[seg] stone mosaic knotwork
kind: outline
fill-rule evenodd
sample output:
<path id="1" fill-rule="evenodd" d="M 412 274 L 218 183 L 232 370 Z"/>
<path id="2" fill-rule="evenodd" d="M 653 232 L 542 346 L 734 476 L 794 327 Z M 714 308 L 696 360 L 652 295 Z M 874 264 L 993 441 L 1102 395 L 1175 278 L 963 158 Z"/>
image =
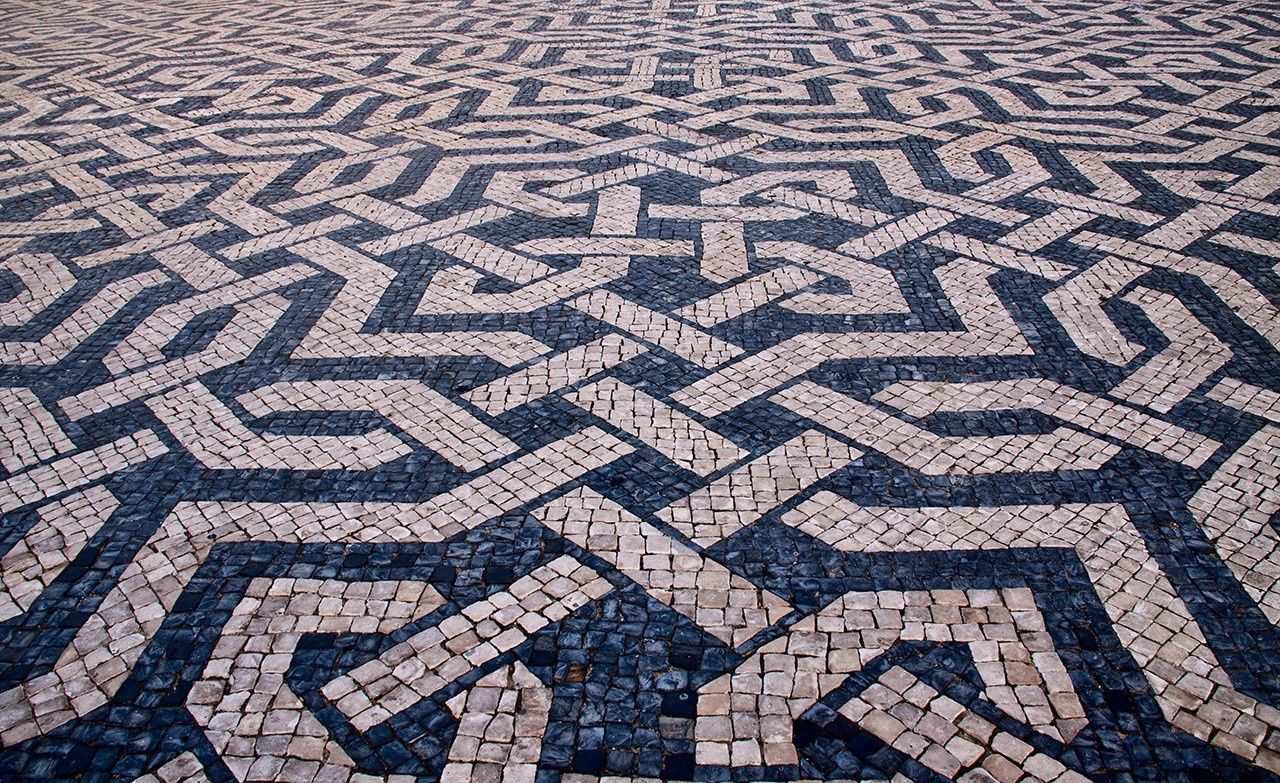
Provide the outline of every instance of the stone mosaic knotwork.
<path id="1" fill-rule="evenodd" d="M 1280 781 L 1280 11 L 1268 3 L 730 0 L 72 2 L 0 2 L 0 780 L 145 783 L 583 783 L 651 781 Z"/>

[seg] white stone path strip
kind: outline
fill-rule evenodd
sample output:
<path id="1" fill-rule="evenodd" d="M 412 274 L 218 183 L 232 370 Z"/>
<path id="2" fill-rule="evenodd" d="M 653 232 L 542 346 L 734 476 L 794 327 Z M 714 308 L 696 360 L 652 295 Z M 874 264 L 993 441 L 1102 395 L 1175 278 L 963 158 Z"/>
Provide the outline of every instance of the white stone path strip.
<path id="1" fill-rule="evenodd" d="M 147 366 L 166 362 L 164 348 L 196 317 L 221 308 L 253 301 L 280 288 L 316 276 L 316 270 L 304 264 L 295 263 L 240 280 L 161 306 L 148 315 L 122 340 L 103 357 L 103 363 L 114 375 L 123 375 Z"/>
<path id="2" fill-rule="evenodd" d="M 392 631 L 405 620 L 405 614 L 419 616 L 440 606 L 444 600 L 429 586 L 411 582 L 348 583 L 314 580 L 257 580 L 235 611 L 216 649 L 224 658 L 212 660 L 189 696 L 188 706 L 238 779 L 244 781 L 296 779 L 411 782 L 411 775 L 381 778 L 354 772 L 354 763 L 283 681 L 281 663 L 287 665 L 299 633 L 339 632 L 377 623 L 374 632 Z M 459 722 L 440 783 L 469 783 L 478 779 L 503 783 L 534 783 L 553 692 L 517 660 L 481 678 L 473 686 L 445 702 Z M 205 783 L 208 779 L 197 757 L 186 751 L 133 783 Z M 346 616 L 363 601 L 364 618 Z M 279 622 L 281 603 L 285 603 L 286 622 Z M 422 594 L 415 605 L 407 601 L 419 590 Z M 244 693 L 244 683 L 252 683 L 252 693 Z"/>
<path id="3" fill-rule="evenodd" d="M 1270 519 L 1280 508 L 1280 448 L 1276 447 L 1280 438 L 1280 412 L 1280 393 L 1231 378 L 1225 378 L 1207 393 L 1209 398 L 1269 421 L 1206 482 L 1189 503 L 1190 510 L 1214 544 L 1219 555 L 1258 603 L 1264 614 L 1275 624 L 1280 625 L 1280 538 Z"/>
<path id="4" fill-rule="evenodd" d="M 395 270 L 358 251 L 320 236 L 291 249 L 346 281 L 329 306 L 299 343 L 292 355 L 294 359 L 456 355 L 488 357 L 506 366 L 518 365 L 546 352 L 546 346 L 528 335 L 514 331 L 368 332 L 362 331 L 397 276 Z M 440 228 L 438 239 L 467 229 L 471 213 L 465 213 Z"/>
<path id="5" fill-rule="evenodd" d="M 1280 424 L 1280 392 L 1255 386 L 1233 378 L 1225 378 L 1207 393 L 1208 397 L 1224 404 Z"/>
<path id="6" fill-rule="evenodd" d="M 1030 354 L 1030 347 L 989 282 L 993 268 L 974 259 L 960 258 L 933 271 L 964 326 L 965 330 L 891 333 L 803 333 L 732 363 L 672 394 L 673 401 L 707 417 L 717 416 L 759 398 L 830 360 L 939 356 L 1005 356 Z"/>
<path id="7" fill-rule="evenodd" d="M 1022 251 L 1006 244 L 1007 235 L 996 243 L 987 242 L 966 236 L 944 231 L 932 236 L 925 240 L 927 244 L 964 255 L 973 257 L 987 263 L 1032 274 L 1052 280 L 1058 280 L 1075 271 L 1074 267 Z"/>
<path id="8" fill-rule="evenodd" d="M 788 614 L 792 608 L 780 596 L 762 589 L 713 560 L 698 553 L 585 486 L 534 510 L 532 514 L 550 529 L 609 562 L 662 603 L 695 622 L 702 629 L 734 648 L 738 647 Z"/>
<path id="9" fill-rule="evenodd" d="M 901 640 L 967 643 L 986 686 L 985 693 L 1002 710 L 1060 741 L 1070 741 L 1084 725 L 1084 714 L 1064 665 L 1056 654 L 1029 590 L 851 591 L 787 629 L 785 634 L 761 647 L 734 670 L 706 684 L 699 690 L 694 753 L 699 764 L 745 766 L 798 764 L 799 756 L 793 741 L 793 722 L 814 704 Z"/>
<path id="10" fill-rule="evenodd" d="M 459 720 L 459 726 L 448 754 L 448 762 L 441 775 L 440 783 L 472 783 L 477 780 L 495 783 L 534 783 L 546 727 L 549 721 L 553 690 L 546 686 L 518 660 L 482 678 L 469 690 L 449 700 L 446 704 Z"/>
<path id="11" fill-rule="evenodd" d="M 755 310 L 778 298 L 799 290 L 821 280 L 821 275 L 800 267 L 785 265 L 746 279 L 723 290 L 685 306 L 676 311 L 675 315 L 706 328 L 710 328 Z"/>
<path id="12" fill-rule="evenodd" d="M 1219 297 L 1225 305 L 1273 346 L 1280 346 L 1280 310 L 1256 287 L 1238 272 L 1227 266 L 1141 242 L 1084 231 L 1072 241 L 1091 247 L 1105 250 L 1133 263 L 1159 269 L 1166 269 L 1197 277 Z"/>
<path id="13" fill-rule="evenodd" d="M 132 301 L 148 289 L 168 282 L 171 278 L 164 272 L 153 270 L 110 282 L 38 340 L 0 341 L 0 364 L 23 366 L 51 366 L 61 361 Z"/>
<path id="14" fill-rule="evenodd" d="M 117 378 L 63 399 L 58 404 L 67 416 L 74 420 L 165 391 L 186 383 L 205 373 L 240 361 L 249 356 L 290 307 L 290 302 L 274 291 L 313 276 L 316 270 L 305 264 L 292 264 L 237 281 L 158 308 L 144 319 L 102 359 Z M 233 307 L 232 317 L 202 349 L 167 361 L 162 350 L 185 326 L 200 315 L 224 307 Z"/>
<path id="15" fill-rule="evenodd" d="M 238 781 L 245 783 L 271 783 L 282 780 L 323 780 L 335 783 L 371 777 L 356 772 L 356 764 L 284 680 L 301 637 L 313 633 L 389 633 L 441 606 L 445 600 L 428 584 L 410 581 L 351 582 L 315 579 L 255 578 L 228 619 L 201 676 L 187 694 L 187 709 Z M 414 779 L 410 776 L 389 776 L 383 779 Z"/>
<path id="16" fill-rule="evenodd" d="M 964 475 L 997 473 L 1096 469 L 1120 452 L 1120 447 L 1076 430 L 1061 426 L 1050 433 L 955 437 L 938 435 L 830 388 L 808 381 L 801 381 L 774 394 L 770 400 L 927 475 Z"/>
<path id="17" fill-rule="evenodd" d="M 468 234 L 454 234 L 444 239 L 431 242 L 429 244 L 485 271 L 520 284 L 527 284 L 534 280 L 554 273 L 554 268 L 535 259 L 515 253 Z M 379 202 L 380 207 L 386 202 Z"/>
<path id="18" fill-rule="evenodd" d="M 781 258 L 802 264 L 847 282 L 852 290 L 847 294 L 829 294 L 813 292 L 801 292 L 781 302 L 781 306 L 791 311 L 823 315 L 841 314 L 856 315 L 896 313 L 911 313 L 910 309 L 893 275 L 889 270 L 855 257 L 797 242 L 781 241 L 767 241 L 756 244 L 757 255 L 761 258 Z"/>
<path id="19" fill-rule="evenodd" d="M 267 294 L 256 299 L 237 304 L 232 318 L 205 348 L 191 354 L 142 368 L 100 385 L 59 400 L 58 405 L 70 419 L 76 420 L 170 390 L 208 372 L 243 360 L 248 357 L 290 307 L 290 301 L 276 294 Z"/>
<path id="20" fill-rule="evenodd" d="M 681 412 L 646 393 L 612 378 L 604 379 L 580 388 L 567 395 L 567 399 L 589 412 L 639 439 L 682 467 L 703 476 L 714 474 L 747 457 L 748 453 L 732 441 Z"/>
<path id="21" fill-rule="evenodd" d="M 1114 257 L 1109 257 L 1068 279 L 1065 283 L 1044 296 L 1043 301 L 1082 352 L 1116 365 L 1124 365 L 1142 353 L 1144 348 L 1126 338 L 1101 308 L 1100 303 L 1110 299 L 1139 277 L 1150 271 L 1149 267 Z"/>
<path id="22" fill-rule="evenodd" d="M 271 540 L 297 543 L 441 541 L 538 498 L 585 473 L 628 454 L 634 448 L 598 429 L 590 428 L 518 458 L 423 503 L 364 502 L 360 503 L 185 502 L 177 505 L 126 568 L 117 583 L 50 670 L 0 694 L 0 745 L 7 746 L 49 731 L 104 704 L 116 693 L 215 543 Z"/>
<path id="23" fill-rule="evenodd" d="M 281 435 L 252 431 L 204 385 L 193 383 L 147 400 L 147 406 L 197 460 L 214 470 L 369 470 L 410 454 L 413 450 L 384 428 L 353 435 Z M 419 381 L 370 379 L 364 380 L 287 381 L 244 393 L 237 400 L 255 417 L 283 411 L 376 411 L 393 422 L 407 435 L 439 453 L 464 470 L 473 471 L 517 451 L 517 445 L 478 420 L 455 403 Z"/>
<path id="24" fill-rule="evenodd" d="M 1215 657 L 1200 627 L 1146 547 L 1145 541 L 1118 504 L 1075 504 L 1056 506 L 881 508 L 860 507 L 831 493 L 819 493 L 783 517 L 783 521 L 839 550 L 850 552 L 901 552 L 1034 547 L 1070 547 L 1078 553 L 1119 638 L 1141 667 L 1167 720 L 1179 729 L 1273 771 L 1280 771 L 1280 754 L 1271 749 L 1280 739 L 1280 711 L 1237 691 Z"/>
<path id="25" fill-rule="evenodd" d="M 10 327 L 24 325 L 55 302 L 75 286 L 76 278 L 69 268 L 52 254 L 24 254 L 13 254 L 0 263 L 5 269 L 19 278 L 21 289 L 14 297 L 0 304 L 0 325 Z"/>
<path id="26" fill-rule="evenodd" d="M 710 546 L 753 523 L 809 486 L 846 466 L 863 454 L 860 450 L 811 429 L 671 504 L 657 513 L 659 519 L 670 524 L 700 547 Z"/>
<path id="27" fill-rule="evenodd" d="M 350 718 L 352 726 L 362 733 L 440 691 L 454 681 L 524 642 L 530 635 L 614 589 L 608 581 L 570 556 L 562 556 L 515 581 L 509 588 L 464 608 L 461 614 L 454 615 L 383 652 L 380 656 L 334 679 L 322 688 L 323 694 Z"/>
<path id="28" fill-rule="evenodd" d="M 519 579 L 508 588 L 419 633 L 326 685 L 321 691 L 348 716 L 356 730 L 365 731 L 434 694 L 467 673 L 524 642 L 532 634 L 613 589 L 607 580 L 565 555 Z M 782 598 L 761 589 L 628 513 L 616 504 L 584 486 L 537 508 L 532 513 L 549 528 L 610 562 L 657 599 L 731 646 L 739 646 L 792 610 Z"/>
<path id="29" fill-rule="evenodd" d="M 20 387 L 0 387 L 0 464 L 6 472 L 14 473 L 27 466 L 73 450 L 75 446 L 65 434 L 53 416 L 30 389 Z"/>
<path id="30" fill-rule="evenodd" d="M 1139 288 L 1124 298 L 1140 307 L 1170 341 L 1170 345 L 1156 354 L 1114 388 L 1111 393 L 1136 405 L 1146 405 L 1161 413 L 1167 413 L 1234 358 L 1233 352 L 1224 344 L 1178 299 L 1166 293 L 1146 288 Z"/>
<path id="31" fill-rule="evenodd" d="M 1001 730 L 969 709 L 937 691 L 902 668 L 895 666 L 882 675 L 873 685 L 841 706 L 840 713 L 890 746 L 911 757 L 946 778 L 980 783 L 993 780 L 1003 783 L 1088 783 L 1088 779 L 1009 733 Z M 905 725 L 899 716 L 917 719 L 911 726 Z"/>
<path id="32" fill-rule="evenodd" d="M 209 779 L 199 759 L 191 751 L 184 751 L 158 768 L 154 772 L 143 775 L 135 779 L 132 783 L 208 783 Z"/>
<path id="33" fill-rule="evenodd" d="M 1226 461 L 1189 501 L 1189 509 L 1215 547 L 1219 556 L 1273 624 L 1280 625 L 1280 534 L 1272 524 L 1272 518 L 1280 509 L 1280 427 L 1268 424 L 1258 431 Z"/>
<path id="34" fill-rule="evenodd" d="M 716 283 L 723 283 L 749 273 L 749 263 L 743 222 L 733 221 L 703 221 L 700 227 L 702 250 L 700 261 L 700 275 Z"/>
<path id="35" fill-rule="evenodd" d="M 611 324 L 642 341 L 655 345 L 702 367 L 710 369 L 743 354 L 743 349 L 711 335 L 689 324 L 649 309 L 606 290 L 600 289 L 568 302 L 570 306 L 586 314 Z"/>
<path id="36" fill-rule="evenodd" d="M 576 267 L 547 276 L 511 292 L 499 293 L 476 292 L 476 288 L 482 277 L 478 271 L 469 267 L 457 266 L 444 269 L 434 275 L 415 311 L 419 315 L 500 313 L 526 313 L 548 306 L 625 275 L 629 264 L 629 256 L 600 255 L 587 257 Z"/>
<path id="37" fill-rule="evenodd" d="M 403 432 L 466 471 L 476 470 L 519 450 L 515 443 L 485 424 L 453 401 L 420 381 L 391 379 L 359 379 L 280 382 L 237 396 L 237 402 L 251 414 L 258 417 L 288 411 L 373 411 L 384 417 Z"/>
<path id="38" fill-rule="evenodd" d="M 148 407 L 184 448 L 207 468 L 227 470 L 337 470 L 360 471 L 375 468 L 411 453 L 412 449 L 385 429 L 376 429 L 367 433 L 350 435 L 292 435 L 257 432 L 244 425 L 229 408 L 201 383 L 194 382 L 147 400 Z"/>
<path id="39" fill-rule="evenodd" d="M 498 415 L 572 385 L 644 353 L 647 349 L 644 345 L 617 334 L 608 334 L 593 341 L 539 361 L 513 373 L 498 378 L 463 395 L 470 402 L 491 415 Z"/>
<path id="40" fill-rule="evenodd" d="M 166 453 L 168 449 L 151 430 L 141 430 L 111 442 L 39 465 L 0 481 L 0 515 L 22 507 L 84 486 Z"/>
<path id="41" fill-rule="evenodd" d="M 1196 468 L 1204 464 L 1221 446 L 1217 441 L 1154 417 L 1130 407 L 1046 379 L 1028 378 L 1023 379 L 965 383 L 907 381 L 891 384 L 872 398 L 890 405 L 918 419 L 941 412 L 991 411 L 1024 409 L 1033 410 Z"/>
<path id="42" fill-rule="evenodd" d="M 64 497 L 37 510 L 37 521 L 28 531 L 0 560 L 0 622 L 26 612 L 39 595 L 74 559 L 120 504 L 107 489 L 99 485 Z"/>
<path id="43" fill-rule="evenodd" d="M 360 243 L 360 248 L 373 256 L 380 257 L 401 249 L 426 242 L 439 240 L 467 229 L 500 219 L 510 214 L 509 210 L 492 205 L 485 205 L 480 207 L 430 222 L 415 213 L 396 207 L 396 216 L 392 218 L 387 207 L 378 207 L 396 226 L 397 230 L 392 234 Z"/>

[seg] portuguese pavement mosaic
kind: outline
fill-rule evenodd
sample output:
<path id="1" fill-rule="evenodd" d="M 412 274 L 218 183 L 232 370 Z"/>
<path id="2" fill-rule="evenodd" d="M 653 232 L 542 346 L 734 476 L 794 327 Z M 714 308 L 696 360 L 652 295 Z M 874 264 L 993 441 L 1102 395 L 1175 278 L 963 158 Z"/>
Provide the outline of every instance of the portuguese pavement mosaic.
<path id="1" fill-rule="evenodd" d="M 843 780 L 1026 782 L 1277 780 L 1280 757 L 1280 6 L 1230 0 L 559 0 L 261 0 L 118 2 L 2 0 L 0 25 L 0 780 L 153 783 L 321 783 Z"/>

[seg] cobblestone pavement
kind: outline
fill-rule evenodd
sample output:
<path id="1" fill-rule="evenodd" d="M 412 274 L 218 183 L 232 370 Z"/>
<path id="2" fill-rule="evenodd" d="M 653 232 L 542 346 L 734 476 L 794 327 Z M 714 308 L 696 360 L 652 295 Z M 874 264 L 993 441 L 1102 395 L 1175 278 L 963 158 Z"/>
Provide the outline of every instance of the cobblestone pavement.
<path id="1" fill-rule="evenodd" d="M 0 781 L 380 783 L 873 780 L 989 782 L 1280 781 L 1280 5 L 1260 1 L 1108 0 L 286 0 L 0 0 Z"/>

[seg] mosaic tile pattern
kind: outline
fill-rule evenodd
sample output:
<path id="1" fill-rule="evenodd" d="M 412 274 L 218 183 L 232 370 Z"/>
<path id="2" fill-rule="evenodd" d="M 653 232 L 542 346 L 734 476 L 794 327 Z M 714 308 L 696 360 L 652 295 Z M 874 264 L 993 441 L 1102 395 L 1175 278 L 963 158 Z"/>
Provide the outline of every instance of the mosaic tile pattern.
<path id="1" fill-rule="evenodd" d="M 1280 779 L 1280 8 L 1266 2 L 998 0 L 562 0 L 112 2 L 0 2 L 0 780 L 144 783 L 586 783 L 648 781 L 1249 782 Z"/>

